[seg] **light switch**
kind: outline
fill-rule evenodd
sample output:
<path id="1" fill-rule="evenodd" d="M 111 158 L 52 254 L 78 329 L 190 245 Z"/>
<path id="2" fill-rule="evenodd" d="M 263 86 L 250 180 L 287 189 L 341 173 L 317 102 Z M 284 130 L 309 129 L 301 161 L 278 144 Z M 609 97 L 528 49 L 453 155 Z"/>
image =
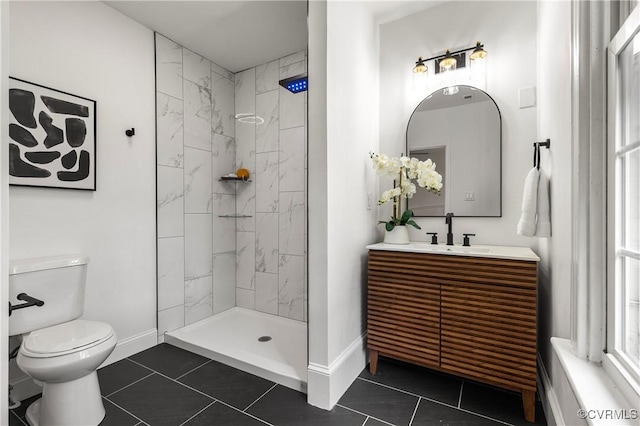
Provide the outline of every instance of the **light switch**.
<path id="1" fill-rule="evenodd" d="M 530 87 L 528 88 L 523 88 L 519 89 L 519 107 L 520 109 L 532 107 L 536 106 L 536 94 L 535 87 Z"/>
<path id="2" fill-rule="evenodd" d="M 475 197 L 475 196 L 474 192 L 468 192 L 466 193 L 465 194 L 465 201 L 474 201 Z"/>

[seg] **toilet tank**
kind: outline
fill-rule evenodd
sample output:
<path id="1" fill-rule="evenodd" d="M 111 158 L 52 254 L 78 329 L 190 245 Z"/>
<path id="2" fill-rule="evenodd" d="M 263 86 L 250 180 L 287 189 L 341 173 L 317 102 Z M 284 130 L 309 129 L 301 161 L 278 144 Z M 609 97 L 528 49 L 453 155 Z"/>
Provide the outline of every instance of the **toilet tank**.
<path id="1" fill-rule="evenodd" d="M 10 262 L 9 275 L 9 302 L 15 306 L 26 302 L 17 299 L 18 294 L 25 293 L 44 302 L 43 307 L 33 306 L 22 309 L 13 310 L 9 318 L 9 335 L 19 335 L 79 318 L 83 313 L 87 267 L 89 260 L 88 256 L 78 255 L 69 255 L 52 257 L 15 260 Z"/>

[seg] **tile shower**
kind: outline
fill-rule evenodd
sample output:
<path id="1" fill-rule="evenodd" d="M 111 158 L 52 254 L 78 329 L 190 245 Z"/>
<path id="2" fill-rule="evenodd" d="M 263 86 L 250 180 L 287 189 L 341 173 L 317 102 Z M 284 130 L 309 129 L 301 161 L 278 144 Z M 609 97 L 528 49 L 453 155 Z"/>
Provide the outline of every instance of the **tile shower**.
<path id="1" fill-rule="evenodd" d="M 306 93 L 293 94 L 278 85 L 280 79 L 306 72 L 306 52 L 298 52 L 235 74 L 156 33 L 157 144 L 158 332 L 160 342 L 166 334 L 213 317 L 236 306 L 302 323 L 306 319 Z M 250 170 L 252 182 L 231 182 L 218 179 L 242 167 Z M 252 114 L 260 118 L 238 121 L 235 115 Z"/>
<path id="2" fill-rule="evenodd" d="M 237 219 L 236 245 L 237 249 L 236 302 L 238 306 L 297 320 L 306 320 L 306 296 L 304 281 L 306 247 L 305 243 L 306 187 L 305 177 L 306 93 L 292 94 L 277 84 L 280 79 L 305 72 L 305 53 L 301 52 L 235 74 L 236 98 L 236 113 L 254 113 L 266 121 L 260 126 L 236 122 L 236 165 L 254 171 L 254 184 L 237 184 L 236 203 L 238 214 L 252 217 Z"/>

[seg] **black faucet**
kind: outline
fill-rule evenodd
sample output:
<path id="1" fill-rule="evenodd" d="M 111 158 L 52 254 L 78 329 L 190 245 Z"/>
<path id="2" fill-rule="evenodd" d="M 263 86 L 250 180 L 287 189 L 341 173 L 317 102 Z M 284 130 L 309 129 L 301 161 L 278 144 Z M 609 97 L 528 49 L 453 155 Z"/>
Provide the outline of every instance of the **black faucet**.
<path id="1" fill-rule="evenodd" d="M 445 218 L 445 222 L 448 226 L 447 239 L 447 245 L 453 245 L 452 221 L 452 219 L 454 215 L 451 211 L 450 213 L 447 213 Z"/>

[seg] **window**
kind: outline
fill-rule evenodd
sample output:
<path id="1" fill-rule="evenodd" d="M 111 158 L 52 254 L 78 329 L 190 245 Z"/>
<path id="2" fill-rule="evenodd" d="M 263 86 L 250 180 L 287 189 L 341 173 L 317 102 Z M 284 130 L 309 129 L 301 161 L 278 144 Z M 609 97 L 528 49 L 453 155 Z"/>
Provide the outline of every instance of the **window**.
<path id="1" fill-rule="evenodd" d="M 608 223 L 608 307 L 607 352 L 614 356 L 636 383 L 640 382 L 640 31 L 640 8 L 636 7 L 609 46 L 609 96 Z"/>

